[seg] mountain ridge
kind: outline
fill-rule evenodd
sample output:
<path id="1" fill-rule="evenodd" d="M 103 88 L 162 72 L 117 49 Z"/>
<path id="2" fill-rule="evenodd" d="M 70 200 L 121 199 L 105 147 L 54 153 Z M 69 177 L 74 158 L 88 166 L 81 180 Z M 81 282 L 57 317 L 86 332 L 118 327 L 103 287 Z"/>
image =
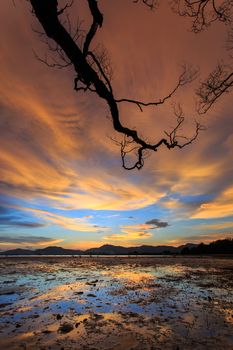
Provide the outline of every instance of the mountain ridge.
<path id="1" fill-rule="evenodd" d="M 177 247 L 162 245 L 157 246 L 149 245 L 144 245 L 133 247 L 128 247 L 118 246 L 107 244 L 105 244 L 97 248 L 92 248 L 84 250 L 74 249 L 68 249 L 60 247 L 54 246 L 49 246 L 45 248 L 35 249 L 36 250 L 28 249 L 24 249 L 18 248 L 4 251 L 0 252 L 0 255 L 112 255 L 145 254 L 173 254 L 180 253 L 182 248 L 185 247 L 189 248 L 191 246 L 197 246 L 191 243 L 187 243 L 187 244 Z"/>
<path id="2" fill-rule="evenodd" d="M 199 243 L 201 244 L 188 243 L 181 245 L 177 247 L 165 245 L 151 246 L 153 245 L 144 245 L 133 247 L 127 247 L 105 244 L 97 248 L 91 248 L 86 250 L 70 249 L 55 246 L 51 246 L 44 248 L 34 250 L 17 248 L 12 250 L 2 251 L 0 253 L 1 256 L 6 256 L 11 255 L 15 256 L 24 255 L 30 256 L 31 255 L 43 255 L 47 256 L 52 255 L 167 255 L 172 255 L 179 254 L 184 255 L 221 254 L 233 254 L 233 238 L 228 239 L 223 239 L 211 242 L 209 244 Z"/>

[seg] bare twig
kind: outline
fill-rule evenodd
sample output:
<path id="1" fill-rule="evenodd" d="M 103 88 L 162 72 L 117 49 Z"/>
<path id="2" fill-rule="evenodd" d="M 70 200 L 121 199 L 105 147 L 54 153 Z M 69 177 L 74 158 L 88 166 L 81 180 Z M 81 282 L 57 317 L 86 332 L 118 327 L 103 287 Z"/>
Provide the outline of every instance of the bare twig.
<path id="1" fill-rule="evenodd" d="M 171 92 L 161 99 L 160 100 L 147 102 L 132 99 L 126 98 L 118 99 L 114 100 L 118 103 L 125 102 L 136 104 L 143 113 L 143 108 L 141 107 L 153 106 L 157 106 L 165 103 L 166 101 L 167 100 L 171 98 L 180 87 L 185 85 L 193 81 L 198 75 L 198 69 L 193 68 L 187 65 L 188 64 L 183 64 L 182 67 L 182 72 L 179 77 L 178 81 L 176 85 Z"/>
<path id="2" fill-rule="evenodd" d="M 228 93 L 233 86 L 233 73 L 232 68 L 222 63 L 217 65 L 215 69 L 209 76 L 201 85 L 197 92 L 198 98 L 199 96 L 198 111 L 201 115 L 202 114 L 206 113 L 221 95 Z"/>
<path id="3" fill-rule="evenodd" d="M 217 4 L 215 0 L 171 0 L 170 2 L 173 10 L 181 16 L 185 16 L 193 18 L 192 26 L 192 30 L 195 34 L 205 29 L 213 23 L 213 22 L 218 21 L 225 22 L 223 23 L 228 24 L 232 22 L 232 16 L 233 0 L 222 0 Z"/>
<path id="4" fill-rule="evenodd" d="M 155 9 L 158 4 L 159 0 L 133 0 L 134 3 L 138 3 L 141 2 L 150 9 L 152 10 Z"/>

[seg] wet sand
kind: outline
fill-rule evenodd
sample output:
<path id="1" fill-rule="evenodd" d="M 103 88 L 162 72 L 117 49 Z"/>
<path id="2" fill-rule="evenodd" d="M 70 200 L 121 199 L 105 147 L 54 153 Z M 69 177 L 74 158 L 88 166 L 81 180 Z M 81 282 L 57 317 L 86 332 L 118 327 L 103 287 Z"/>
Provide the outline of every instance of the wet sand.
<path id="1" fill-rule="evenodd" d="M 0 349 L 20 350 L 35 349 L 41 350 L 96 349 L 126 350 L 130 349 L 179 350 L 233 349 L 233 259 L 228 258 L 158 257 L 108 257 L 104 258 L 54 257 L 37 258 L 28 257 L 24 258 L 0 258 Z"/>

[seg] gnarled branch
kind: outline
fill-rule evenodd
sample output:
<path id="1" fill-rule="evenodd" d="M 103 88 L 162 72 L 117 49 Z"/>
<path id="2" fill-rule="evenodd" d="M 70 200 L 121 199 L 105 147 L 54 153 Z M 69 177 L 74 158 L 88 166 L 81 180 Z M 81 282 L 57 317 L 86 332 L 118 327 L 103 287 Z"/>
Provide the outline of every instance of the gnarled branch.
<path id="1" fill-rule="evenodd" d="M 93 22 L 86 36 L 85 43 L 84 41 L 83 51 L 84 55 L 87 55 L 91 42 L 95 35 L 97 31 L 98 27 L 101 27 L 103 22 L 103 16 L 101 12 L 99 11 L 97 1 L 95 0 L 88 0 L 89 8 L 93 18 Z"/>
<path id="2" fill-rule="evenodd" d="M 194 141 L 202 127 L 196 123 L 196 128 L 195 135 L 189 139 L 182 136 L 178 136 L 178 131 L 185 120 L 181 109 L 176 111 L 177 115 L 177 124 L 173 131 L 165 134 L 167 137 L 151 143 L 139 135 L 138 131 L 128 127 L 122 124 L 119 113 L 118 103 L 123 102 L 130 102 L 142 106 L 156 105 L 163 103 L 176 92 L 178 88 L 192 81 L 196 75 L 196 71 L 190 71 L 185 68 L 172 92 L 158 102 L 152 102 L 146 103 L 138 100 L 122 99 L 116 99 L 111 84 L 110 80 L 106 74 L 101 62 L 96 56 L 90 48 L 90 44 L 96 33 L 97 28 L 102 25 L 103 19 L 102 15 L 98 9 L 97 0 L 87 0 L 93 19 L 93 23 L 86 37 L 83 50 L 60 21 L 57 0 L 30 0 L 34 13 L 41 24 L 47 36 L 54 41 L 66 56 L 68 61 L 72 64 L 76 74 L 75 83 L 75 91 L 84 91 L 88 90 L 97 94 L 100 98 L 105 100 L 110 109 L 113 128 L 124 136 L 124 141 L 121 145 L 121 154 L 123 167 L 128 170 L 137 168 L 140 169 L 143 167 L 145 156 L 149 150 L 155 152 L 163 145 L 169 149 L 178 148 L 182 148 Z M 129 140 L 133 146 L 132 150 L 136 152 L 136 160 L 132 166 L 127 166 L 125 162 L 125 155 L 131 152 L 126 151 L 125 146 L 129 144 Z M 149 0 L 144 2 L 148 4 Z"/>

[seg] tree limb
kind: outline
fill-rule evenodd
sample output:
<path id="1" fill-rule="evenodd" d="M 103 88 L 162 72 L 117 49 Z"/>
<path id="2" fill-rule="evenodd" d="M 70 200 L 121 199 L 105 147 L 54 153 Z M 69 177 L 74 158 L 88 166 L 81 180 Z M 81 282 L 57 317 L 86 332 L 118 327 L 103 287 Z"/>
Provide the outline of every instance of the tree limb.
<path id="1" fill-rule="evenodd" d="M 54 41 L 66 56 L 68 61 L 72 64 L 76 73 L 75 84 L 76 91 L 84 90 L 83 91 L 89 90 L 97 94 L 100 98 L 105 100 L 110 109 L 113 127 L 116 131 L 123 135 L 126 141 L 134 144 L 133 150 L 136 151 L 136 160 L 132 166 L 126 166 L 125 161 L 125 146 L 123 142 L 121 149 L 122 165 L 127 170 L 138 168 L 139 169 L 143 168 L 145 153 L 148 151 L 156 151 L 163 145 L 169 149 L 178 148 L 182 148 L 191 143 L 196 139 L 201 128 L 199 124 L 196 125 L 196 134 L 191 138 L 186 138 L 184 143 L 179 142 L 177 131 L 183 122 L 183 113 L 177 120 L 177 125 L 170 134 L 167 134 L 167 138 L 162 138 L 154 143 L 150 143 L 140 136 L 137 131 L 122 124 L 119 113 L 118 107 L 118 103 L 123 101 L 135 103 L 141 106 L 146 106 L 152 103 L 145 103 L 141 101 L 124 99 L 120 100 L 115 99 L 112 87 L 110 81 L 102 69 L 101 64 L 90 49 L 87 51 L 96 32 L 96 30 L 90 34 L 91 41 L 87 35 L 83 51 L 78 45 L 59 20 L 58 4 L 57 0 L 30 0 L 34 13 L 41 24 L 47 36 Z M 88 0 L 89 5 L 93 18 L 93 23 L 95 23 L 95 28 L 102 25 L 103 17 L 98 9 L 96 0 Z M 171 93 L 171 95 L 181 86 L 193 80 L 194 76 L 189 74 L 185 71 L 180 77 L 178 84 Z M 168 95 L 159 103 L 163 103 L 170 96 Z M 92 62 L 88 59 L 88 55 L 92 58 Z M 77 86 L 79 82 L 82 86 Z M 91 32 L 94 29 L 90 28 Z M 93 65 L 94 60 L 95 66 Z"/>
<path id="2" fill-rule="evenodd" d="M 103 22 L 103 16 L 99 10 L 98 8 L 97 1 L 95 0 L 88 0 L 89 8 L 93 18 L 93 22 L 90 28 L 88 33 L 87 33 L 83 48 L 83 51 L 84 55 L 87 55 L 89 48 L 91 42 L 95 35 L 97 31 L 98 27 L 101 27 Z"/>

